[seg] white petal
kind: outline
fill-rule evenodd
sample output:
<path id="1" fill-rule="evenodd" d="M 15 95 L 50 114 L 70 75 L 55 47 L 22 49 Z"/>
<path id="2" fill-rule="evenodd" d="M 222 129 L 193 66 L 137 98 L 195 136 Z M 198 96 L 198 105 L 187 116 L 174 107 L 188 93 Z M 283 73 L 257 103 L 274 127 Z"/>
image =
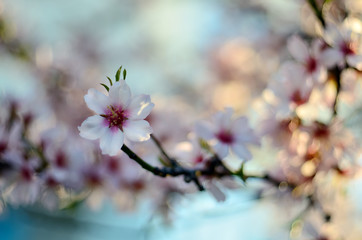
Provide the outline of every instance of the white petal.
<path id="1" fill-rule="evenodd" d="M 348 55 L 346 59 L 348 64 L 353 67 L 357 68 L 357 70 L 361 71 L 362 69 L 362 55 Z"/>
<path id="2" fill-rule="evenodd" d="M 146 118 L 150 113 L 154 106 L 154 104 L 152 103 L 149 95 L 139 95 L 135 97 L 134 97 L 131 102 L 127 109 L 129 113 L 129 118 L 131 119 L 138 120 L 142 120 Z"/>
<path id="3" fill-rule="evenodd" d="M 315 39 L 311 44 L 311 48 L 313 56 L 316 58 L 318 58 L 321 53 L 324 43 L 321 39 Z"/>
<path id="4" fill-rule="evenodd" d="M 84 99 L 88 107 L 88 108 L 92 110 L 98 114 L 102 114 L 109 104 L 109 100 L 107 96 L 100 92 L 94 89 L 89 89 L 87 94 L 84 97 Z"/>
<path id="5" fill-rule="evenodd" d="M 312 75 L 312 79 L 313 79 L 315 83 L 323 83 L 327 80 L 328 72 L 327 74 L 327 69 L 323 66 L 319 66 L 316 70 Z"/>
<path id="6" fill-rule="evenodd" d="M 114 85 L 110 87 L 109 94 L 110 99 L 111 97 L 112 104 L 122 106 L 123 108 L 127 108 L 131 100 L 131 92 L 129 87 L 124 80 L 120 80 L 120 81 L 113 84 Z"/>
<path id="7" fill-rule="evenodd" d="M 236 143 L 231 146 L 232 150 L 236 155 L 244 160 L 249 160 L 253 157 L 252 156 L 250 152 L 245 146 L 246 145 L 238 144 Z"/>
<path id="8" fill-rule="evenodd" d="M 88 117 L 81 125 L 78 129 L 80 132 L 80 136 L 87 139 L 93 140 L 101 137 L 108 127 L 108 126 L 105 125 L 104 118 L 98 115 L 93 115 L 95 116 Z"/>
<path id="9" fill-rule="evenodd" d="M 131 120 L 127 120 L 124 125 L 123 128 L 126 138 L 132 141 L 145 141 L 149 139 L 152 132 L 152 129 L 147 121 L 143 120 L 137 120 L 133 121 Z"/>
<path id="10" fill-rule="evenodd" d="M 217 128 L 217 129 L 221 129 L 225 130 L 230 128 L 231 122 L 231 118 L 233 113 L 233 109 L 230 107 L 228 107 L 224 109 L 224 111 L 217 112 L 213 117 L 213 120 Z"/>
<path id="11" fill-rule="evenodd" d="M 111 128 L 107 128 L 103 135 L 101 136 L 100 141 L 100 147 L 102 151 L 102 154 L 107 154 L 111 156 L 115 156 L 120 150 L 124 142 L 124 135 L 122 131 L 118 129 Z"/>
<path id="12" fill-rule="evenodd" d="M 237 135 L 241 133 L 242 133 L 246 132 L 249 127 L 248 119 L 244 116 L 240 117 L 239 117 L 233 121 L 231 129 L 234 134 Z"/>
<path id="13" fill-rule="evenodd" d="M 292 36 L 288 41 L 287 43 L 287 47 L 290 53 L 297 61 L 304 62 L 308 59 L 309 55 L 309 51 L 308 47 L 305 43 L 300 37 L 296 36 Z"/>
<path id="14" fill-rule="evenodd" d="M 195 131 L 198 136 L 206 140 L 212 139 L 214 136 L 214 130 L 213 126 L 210 123 L 203 121 L 199 122 L 198 121 L 195 125 Z"/>
<path id="15" fill-rule="evenodd" d="M 219 143 L 216 143 L 213 147 L 213 148 L 217 154 L 220 158 L 225 158 L 228 154 L 228 145 L 218 142 Z"/>
<path id="16" fill-rule="evenodd" d="M 327 49 L 322 53 L 321 58 L 322 64 L 329 68 L 330 67 L 332 67 L 339 63 L 343 61 L 343 54 L 339 51 L 335 49 Z"/>
<path id="17" fill-rule="evenodd" d="M 324 39 L 329 45 L 336 46 L 344 40 L 342 39 L 344 39 L 342 34 L 336 25 L 332 24 L 328 24 L 326 30 L 324 34 Z"/>
<path id="18" fill-rule="evenodd" d="M 227 199 L 226 198 L 225 194 L 221 191 L 219 187 L 217 187 L 213 182 L 212 184 L 211 180 L 207 186 L 207 189 L 215 198 L 218 202 L 223 202 Z"/>

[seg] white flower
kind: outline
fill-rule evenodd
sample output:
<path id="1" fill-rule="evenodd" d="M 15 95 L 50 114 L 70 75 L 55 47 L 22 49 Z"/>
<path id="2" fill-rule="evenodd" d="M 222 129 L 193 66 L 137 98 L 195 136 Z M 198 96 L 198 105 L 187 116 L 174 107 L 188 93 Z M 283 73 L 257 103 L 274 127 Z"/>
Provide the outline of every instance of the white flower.
<path id="1" fill-rule="evenodd" d="M 224 112 L 219 112 L 214 115 L 211 122 L 201 122 L 198 124 L 196 124 L 195 132 L 202 138 L 209 141 L 209 143 L 213 148 L 216 152 L 220 158 L 225 158 L 228 154 L 229 147 L 239 157 L 245 160 L 249 160 L 253 157 L 245 145 L 250 144 L 259 145 L 259 141 L 254 132 L 249 126 L 247 117 L 239 117 L 235 119 L 230 119 L 234 111 L 230 108 L 226 108 Z"/>
<path id="2" fill-rule="evenodd" d="M 144 141 L 149 139 L 152 132 L 152 129 L 147 121 L 143 120 L 148 116 L 154 105 L 151 101 L 149 95 L 140 95 L 133 97 L 131 96 L 131 92 L 125 81 L 120 81 L 115 83 L 109 88 L 109 97 L 94 89 L 89 89 L 88 94 L 84 96 L 85 101 L 90 109 L 97 113 L 97 114 L 86 119 L 78 129 L 79 129 L 81 137 L 92 140 L 100 138 L 100 147 L 103 154 L 107 154 L 113 156 L 117 154 L 124 142 L 124 137 L 131 141 Z"/>
<path id="3" fill-rule="evenodd" d="M 359 40 L 360 36 L 356 36 L 359 34 L 353 32 L 349 29 L 343 26 L 338 27 L 333 25 L 329 25 L 325 33 L 325 38 L 326 42 L 332 46 L 332 48 L 324 50 L 323 57 L 327 66 L 331 67 L 337 64 L 343 66 L 345 61 L 351 66 L 357 68 L 358 70 L 362 70 L 362 56 L 360 52 Z"/>
<path id="4" fill-rule="evenodd" d="M 288 116 L 300 106 L 306 104 L 309 100 L 313 86 L 313 84 L 307 84 L 306 80 L 303 73 L 303 70 L 300 65 L 289 62 L 282 65 L 278 73 L 279 75 L 275 80 L 270 83 L 269 87 L 274 94 L 278 100 L 277 112 L 284 116 Z"/>
<path id="5" fill-rule="evenodd" d="M 312 42 L 310 49 L 308 46 L 305 41 L 304 41 L 298 36 L 292 36 L 288 41 L 287 46 L 289 51 L 293 57 L 297 62 L 301 64 L 304 73 L 307 77 L 311 77 L 313 81 L 318 82 L 324 82 L 327 77 L 327 71 L 324 65 L 322 55 L 323 43 L 321 40 L 317 39 Z"/>

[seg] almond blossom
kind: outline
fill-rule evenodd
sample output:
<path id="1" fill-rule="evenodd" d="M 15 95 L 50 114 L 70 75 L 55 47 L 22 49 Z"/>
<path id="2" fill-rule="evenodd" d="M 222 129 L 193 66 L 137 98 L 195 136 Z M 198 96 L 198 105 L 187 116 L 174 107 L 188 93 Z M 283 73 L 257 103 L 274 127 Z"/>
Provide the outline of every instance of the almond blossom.
<path id="1" fill-rule="evenodd" d="M 332 48 L 326 49 L 323 54 L 327 66 L 331 67 L 337 64 L 337 65 L 344 66 L 345 61 L 351 66 L 357 68 L 358 70 L 362 70 L 362 56 L 360 53 L 359 38 L 361 37 L 346 27 L 338 27 L 334 25 L 329 25 L 325 33 L 325 38 L 326 42 L 332 46 Z"/>
<path id="2" fill-rule="evenodd" d="M 226 108 L 224 112 L 219 112 L 215 114 L 210 122 L 201 122 L 196 125 L 195 130 L 197 135 L 204 139 L 208 141 L 211 147 L 213 148 L 220 158 L 225 158 L 228 154 L 229 148 L 231 148 L 232 152 L 244 160 L 249 160 L 253 157 L 247 147 L 248 144 L 259 145 L 259 140 L 252 129 L 249 126 L 248 119 L 245 117 L 239 117 L 235 119 L 232 119 L 233 110 L 230 108 Z"/>
<path id="3" fill-rule="evenodd" d="M 87 118 L 78 128 L 82 137 L 91 140 L 100 139 L 100 147 L 103 154 L 107 154 L 112 156 L 116 155 L 122 146 L 125 138 L 131 141 L 144 141 L 149 139 L 152 132 L 152 129 L 147 121 L 143 120 L 148 116 L 154 105 L 151 101 L 149 95 L 140 95 L 132 97 L 130 89 L 124 81 L 120 81 L 113 84 L 109 89 L 109 95 L 107 96 L 100 92 L 94 89 L 89 89 L 88 93 L 84 98 L 87 105 L 90 109 L 98 114 Z"/>
<path id="4" fill-rule="evenodd" d="M 293 57 L 302 67 L 306 76 L 316 82 L 324 82 L 327 77 L 327 71 L 324 65 L 322 54 L 323 44 L 322 40 L 316 39 L 311 43 L 311 47 L 308 46 L 305 41 L 304 41 L 298 36 L 292 36 L 288 41 L 287 46 L 289 51 Z"/>
<path id="5" fill-rule="evenodd" d="M 277 112 L 283 116 L 288 116 L 297 109 L 296 108 L 307 103 L 308 103 L 313 87 L 312 85 L 306 84 L 306 80 L 303 74 L 303 70 L 301 66 L 295 64 L 289 63 L 285 63 L 281 68 L 277 77 L 277 79 L 272 82 L 269 87 L 272 91 L 278 100 L 277 105 Z"/>

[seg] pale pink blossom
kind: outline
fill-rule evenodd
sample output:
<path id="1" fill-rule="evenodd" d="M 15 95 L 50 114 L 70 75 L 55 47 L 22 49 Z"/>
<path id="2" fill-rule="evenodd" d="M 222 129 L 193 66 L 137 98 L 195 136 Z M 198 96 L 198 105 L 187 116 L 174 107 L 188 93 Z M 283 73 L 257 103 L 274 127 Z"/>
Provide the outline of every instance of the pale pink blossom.
<path id="1" fill-rule="evenodd" d="M 302 66 L 303 72 L 306 77 L 311 79 L 316 82 L 324 82 L 327 77 L 327 70 L 325 67 L 322 56 L 323 43 L 320 39 L 316 39 L 311 43 L 311 47 L 308 46 L 305 41 L 303 41 L 300 37 L 295 35 L 291 37 L 288 41 L 287 46 L 289 51 L 295 60 Z"/>
<path id="2" fill-rule="evenodd" d="M 332 67 L 336 65 L 344 66 L 346 61 L 350 66 L 357 68 L 358 70 L 362 70 L 362 56 L 360 53 L 361 50 L 359 44 L 359 40 L 360 36 L 357 36 L 358 34 L 347 28 L 343 26 L 328 25 L 324 38 L 325 38 L 326 42 L 333 48 L 329 48 L 324 51 L 323 56 L 325 63 L 328 67 Z"/>
<path id="3" fill-rule="evenodd" d="M 204 121 L 196 124 L 195 129 L 196 134 L 200 137 L 208 141 L 210 145 L 218 155 L 221 158 L 225 158 L 228 154 L 230 148 L 236 155 L 244 160 L 250 160 L 252 157 L 251 153 L 246 146 L 250 144 L 259 145 L 259 140 L 252 129 L 250 128 L 247 117 L 239 117 L 235 119 L 232 119 L 233 110 L 230 108 L 226 108 L 224 112 L 219 112 L 215 114 L 212 118 L 210 122 Z"/>
<path id="4" fill-rule="evenodd" d="M 143 120 L 148 116 L 154 105 L 151 101 L 149 95 L 140 95 L 132 97 L 131 92 L 125 81 L 120 81 L 115 83 L 110 87 L 108 96 L 94 89 L 90 89 L 84 99 L 90 109 L 98 114 L 90 117 L 89 117 L 83 122 L 79 128 L 80 134 L 83 137 L 91 140 L 100 139 L 100 147 L 103 154 L 107 154 L 113 156 L 117 154 L 122 146 L 125 138 L 131 141 L 144 141 L 149 139 L 152 129 L 147 121 Z"/>
<path id="5" fill-rule="evenodd" d="M 292 114 L 296 109 L 298 107 L 307 103 L 308 103 L 313 87 L 313 85 L 307 83 L 303 73 L 303 68 L 299 65 L 291 63 L 285 63 L 281 68 L 278 75 L 274 81 L 272 81 L 269 87 L 274 94 L 277 99 L 277 113 L 284 117 Z"/>
<path id="6" fill-rule="evenodd" d="M 200 167 L 204 166 L 207 161 L 211 156 L 211 154 L 201 147 L 200 144 L 199 139 L 194 135 L 192 135 L 189 141 L 182 142 L 176 145 L 175 151 L 175 155 L 179 161 L 187 165 L 191 165 L 192 167 L 197 166 L 195 167 Z"/>

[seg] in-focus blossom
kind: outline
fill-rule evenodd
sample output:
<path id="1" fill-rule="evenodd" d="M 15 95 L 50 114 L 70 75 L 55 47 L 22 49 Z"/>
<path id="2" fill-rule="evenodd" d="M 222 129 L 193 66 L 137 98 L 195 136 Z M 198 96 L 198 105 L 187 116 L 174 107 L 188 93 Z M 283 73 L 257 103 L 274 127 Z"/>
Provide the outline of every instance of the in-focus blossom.
<path id="1" fill-rule="evenodd" d="M 219 112 L 215 114 L 210 122 L 201 122 L 196 125 L 195 130 L 197 135 L 204 139 L 208 141 L 211 147 L 212 147 L 221 159 L 227 156 L 230 148 L 236 155 L 244 160 L 249 160 L 253 157 L 247 147 L 247 145 L 251 144 L 255 145 L 259 145 L 259 140 L 252 129 L 250 128 L 247 117 L 239 117 L 235 119 L 232 119 L 233 110 L 230 108 L 226 108 L 224 112 Z"/>
<path id="2" fill-rule="evenodd" d="M 327 71 L 324 64 L 322 55 L 323 43 L 320 39 L 315 39 L 311 44 L 310 49 L 308 46 L 300 37 L 296 36 L 292 36 L 289 40 L 287 46 L 289 51 L 293 57 L 297 62 L 301 64 L 304 73 L 306 77 L 311 79 L 316 82 L 324 82 L 327 78 Z"/>
<path id="3" fill-rule="evenodd" d="M 125 81 L 118 81 L 110 87 L 108 96 L 94 89 L 89 89 L 88 94 L 84 96 L 85 101 L 90 109 L 97 113 L 97 114 L 86 119 L 79 128 L 80 134 L 84 138 L 93 140 L 100 139 L 100 147 L 103 154 L 107 154 L 113 156 L 117 154 L 124 142 L 124 137 L 131 141 L 144 141 L 149 139 L 152 129 L 147 121 L 143 120 L 148 116 L 154 105 L 151 101 L 149 95 L 140 95 L 132 97 L 131 92 Z"/>
<path id="4" fill-rule="evenodd" d="M 325 33 L 325 41 L 333 47 L 326 49 L 323 53 L 326 65 L 330 67 L 337 65 L 344 66 L 346 61 L 350 66 L 357 68 L 358 70 L 362 70 L 362 56 L 360 52 L 359 40 L 360 36 L 357 36 L 358 34 L 345 27 L 338 27 L 334 25 L 329 25 Z"/>

